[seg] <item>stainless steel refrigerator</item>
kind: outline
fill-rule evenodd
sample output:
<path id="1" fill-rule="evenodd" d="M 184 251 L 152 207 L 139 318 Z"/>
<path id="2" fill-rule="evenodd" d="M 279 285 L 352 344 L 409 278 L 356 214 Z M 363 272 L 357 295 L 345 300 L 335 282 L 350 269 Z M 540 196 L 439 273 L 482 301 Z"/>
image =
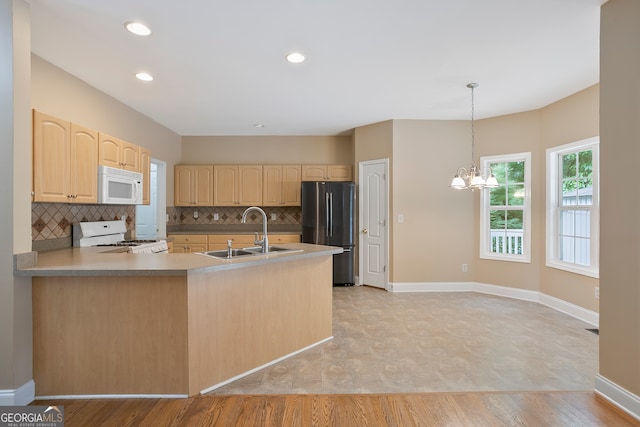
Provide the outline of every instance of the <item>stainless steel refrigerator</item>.
<path id="1" fill-rule="evenodd" d="M 343 253 L 334 255 L 333 262 L 333 279 L 334 285 L 353 285 L 355 281 L 355 184 L 351 182 L 305 182 L 302 185 L 302 242 L 343 247 Z"/>

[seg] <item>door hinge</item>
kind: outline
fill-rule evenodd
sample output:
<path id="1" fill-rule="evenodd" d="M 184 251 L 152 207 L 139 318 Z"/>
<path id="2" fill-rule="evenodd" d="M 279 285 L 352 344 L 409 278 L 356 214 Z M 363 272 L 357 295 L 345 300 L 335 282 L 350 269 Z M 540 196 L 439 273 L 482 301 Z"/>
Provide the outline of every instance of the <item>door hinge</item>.
<path id="1" fill-rule="evenodd" d="M 386 272 L 386 266 L 383 266 L 383 272 Z"/>

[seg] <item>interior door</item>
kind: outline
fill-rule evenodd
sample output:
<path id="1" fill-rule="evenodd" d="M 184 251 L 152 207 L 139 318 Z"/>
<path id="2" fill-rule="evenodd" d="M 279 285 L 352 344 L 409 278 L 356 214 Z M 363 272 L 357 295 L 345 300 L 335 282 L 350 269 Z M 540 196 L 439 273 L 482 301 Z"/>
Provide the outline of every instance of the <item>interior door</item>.
<path id="1" fill-rule="evenodd" d="M 387 238 L 387 178 L 388 159 L 360 162 L 360 265 L 361 283 L 386 289 L 387 281 Z"/>

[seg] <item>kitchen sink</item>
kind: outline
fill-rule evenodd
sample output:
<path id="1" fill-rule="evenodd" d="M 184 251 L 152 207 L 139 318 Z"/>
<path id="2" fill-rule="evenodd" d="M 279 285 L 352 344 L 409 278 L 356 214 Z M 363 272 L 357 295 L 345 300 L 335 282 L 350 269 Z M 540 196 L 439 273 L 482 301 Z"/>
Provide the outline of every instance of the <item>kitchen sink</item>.
<path id="1" fill-rule="evenodd" d="M 257 253 L 242 249 L 231 249 L 231 256 L 229 256 L 229 251 L 225 249 L 226 250 L 220 250 L 204 252 L 203 254 L 206 255 L 218 258 L 227 259 L 251 255 L 255 255 Z"/>

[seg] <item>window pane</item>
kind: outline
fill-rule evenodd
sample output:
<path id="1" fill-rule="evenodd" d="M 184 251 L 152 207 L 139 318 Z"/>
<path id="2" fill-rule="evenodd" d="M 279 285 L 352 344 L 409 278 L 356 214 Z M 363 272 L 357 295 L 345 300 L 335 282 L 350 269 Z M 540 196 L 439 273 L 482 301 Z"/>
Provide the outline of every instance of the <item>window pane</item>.
<path id="1" fill-rule="evenodd" d="M 506 228 L 512 230 L 523 230 L 523 211 L 519 210 L 510 210 L 506 212 Z"/>
<path id="2" fill-rule="evenodd" d="M 578 237 L 589 238 L 590 236 L 590 211 L 575 211 L 575 230 L 574 234 Z"/>
<path id="3" fill-rule="evenodd" d="M 489 197 L 490 195 L 490 206 L 506 206 L 506 188 L 503 186 L 501 186 L 490 190 Z"/>
<path id="4" fill-rule="evenodd" d="M 508 162 L 508 170 L 507 179 L 509 183 L 524 183 L 525 177 L 525 165 L 524 161 L 520 161 L 516 162 Z"/>
<path id="5" fill-rule="evenodd" d="M 572 236 L 576 233 L 574 231 L 575 220 L 574 219 L 575 215 L 575 211 L 562 210 L 558 213 L 560 213 L 560 226 L 559 230 L 561 235 L 567 235 Z"/>
<path id="6" fill-rule="evenodd" d="M 502 210 L 490 210 L 490 230 L 505 229 L 506 227 L 506 211 Z"/>
<path id="7" fill-rule="evenodd" d="M 575 178 L 577 174 L 576 173 L 576 164 L 577 158 L 576 153 L 572 153 L 561 156 L 562 160 L 562 180 L 569 178 Z"/>
<path id="8" fill-rule="evenodd" d="M 506 175 L 505 168 L 506 164 L 504 163 L 491 163 L 493 164 L 489 164 L 489 166 L 492 172 L 496 177 L 497 180 L 499 184 L 504 184 L 506 179 Z"/>
<path id="9" fill-rule="evenodd" d="M 588 239 L 584 239 L 576 238 L 575 241 L 575 253 L 574 262 L 577 264 L 588 266 L 590 265 L 590 242 Z"/>
<path id="10" fill-rule="evenodd" d="M 524 184 L 513 184 L 508 186 L 508 206 L 523 206 L 524 204 L 525 188 Z"/>
<path id="11" fill-rule="evenodd" d="M 560 259 L 565 262 L 574 263 L 574 243 L 575 239 L 572 237 L 565 237 L 567 236 L 561 238 Z"/>

